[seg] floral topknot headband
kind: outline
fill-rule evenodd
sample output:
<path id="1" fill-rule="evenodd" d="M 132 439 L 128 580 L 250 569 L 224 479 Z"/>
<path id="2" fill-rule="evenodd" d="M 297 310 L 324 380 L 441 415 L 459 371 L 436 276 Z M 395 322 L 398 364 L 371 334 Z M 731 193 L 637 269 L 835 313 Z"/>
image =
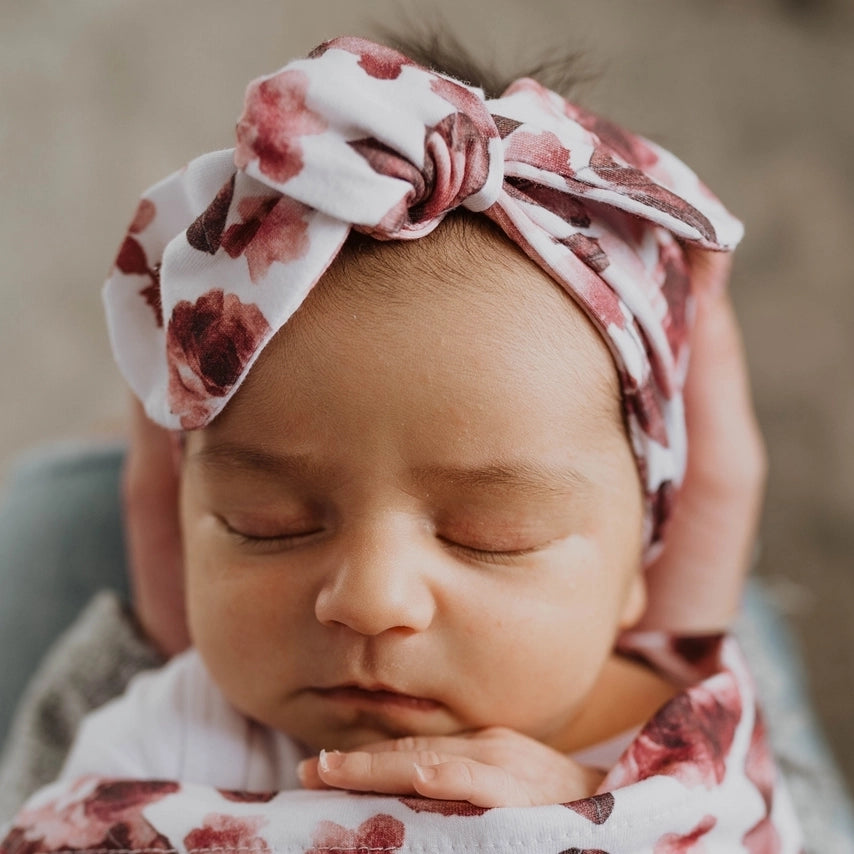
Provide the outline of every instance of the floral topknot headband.
<path id="1" fill-rule="evenodd" d="M 351 228 L 383 240 L 420 238 L 434 229 L 448 211 L 461 206 L 489 217 L 582 306 L 610 346 L 619 373 L 629 433 L 647 496 L 648 542 L 655 541 L 685 467 L 685 429 L 681 392 L 686 366 L 690 304 L 689 271 L 679 240 L 717 251 L 735 248 L 743 228 L 685 165 L 668 152 L 581 109 L 531 79 L 516 80 L 499 99 L 486 100 L 482 91 L 421 67 L 394 50 L 359 38 L 339 38 L 317 48 L 311 55 L 249 85 L 235 149 L 205 154 L 145 192 L 103 292 L 116 362 L 151 418 L 167 428 L 203 428 L 224 408 L 271 337 L 288 321 L 340 250 Z"/>

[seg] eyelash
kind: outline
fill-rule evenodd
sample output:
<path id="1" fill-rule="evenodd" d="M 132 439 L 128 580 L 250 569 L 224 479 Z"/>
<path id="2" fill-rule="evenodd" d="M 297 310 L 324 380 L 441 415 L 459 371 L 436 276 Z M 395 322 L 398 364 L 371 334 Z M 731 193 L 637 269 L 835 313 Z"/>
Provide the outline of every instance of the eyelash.
<path id="1" fill-rule="evenodd" d="M 225 520 L 220 520 L 229 536 L 233 538 L 239 546 L 245 546 L 251 548 L 259 548 L 276 545 L 286 547 L 295 547 L 300 540 L 306 539 L 321 531 L 318 529 L 297 534 L 286 534 L 271 536 L 257 536 L 244 533 L 230 526 Z"/>
<path id="2" fill-rule="evenodd" d="M 511 565 L 515 560 L 541 550 L 541 546 L 512 550 L 496 550 L 482 549 L 458 543 L 442 537 L 436 538 L 449 550 L 460 553 L 465 557 L 480 563 L 485 563 L 497 565 Z M 280 545 L 286 548 L 296 546 L 300 540 L 306 539 L 321 531 L 321 529 L 293 535 L 289 534 L 265 537 L 246 534 L 235 529 L 229 525 L 223 519 L 223 525 L 230 536 L 234 538 L 238 545 L 250 548 L 262 548 L 266 546 Z"/>
<path id="3" fill-rule="evenodd" d="M 511 565 L 515 560 L 540 550 L 540 546 L 511 550 L 493 550 L 481 549 L 457 543 L 443 538 L 439 538 L 444 545 L 451 550 L 460 552 L 465 556 L 481 563 L 488 563 L 498 565 Z"/>
<path id="4" fill-rule="evenodd" d="M 284 545 L 289 544 L 305 535 L 286 535 L 267 537 L 251 536 L 234 531 L 230 531 L 231 535 L 235 538 L 239 545 L 252 547 L 253 546 L 259 546 L 277 544 Z"/>

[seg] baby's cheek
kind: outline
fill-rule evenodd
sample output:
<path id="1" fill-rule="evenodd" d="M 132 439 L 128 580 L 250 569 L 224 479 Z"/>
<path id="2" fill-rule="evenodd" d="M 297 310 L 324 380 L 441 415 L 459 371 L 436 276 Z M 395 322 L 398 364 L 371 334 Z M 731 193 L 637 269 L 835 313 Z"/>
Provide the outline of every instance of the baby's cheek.
<path id="1" fill-rule="evenodd" d="M 481 601 L 485 618 L 477 625 L 472 624 L 464 641 L 469 647 L 459 650 L 458 660 L 467 662 L 472 684 L 479 688 L 469 696 L 472 705 L 477 707 L 478 725 L 498 725 L 509 726 L 537 738 L 565 716 L 572 716 L 591 689 L 602 666 L 613 648 L 615 618 L 594 606 L 582 606 L 581 585 L 572 587 L 577 595 L 561 596 L 549 602 L 536 598 L 533 602 L 517 596 L 512 610 L 498 620 L 488 601 Z"/>
<path id="2" fill-rule="evenodd" d="M 230 655 L 241 655 L 247 652 L 245 647 L 248 640 L 246 630 L 252 626 L 248 618 L 253 610 L 236 579 L 223 572 L 222 561 L 217 555 L 217 548 L 203 538 L 190 535 L 187 539 L 185 550 L 187 607 L 189 624 L 192 641 L 205 658 L 219 659 Z"/>

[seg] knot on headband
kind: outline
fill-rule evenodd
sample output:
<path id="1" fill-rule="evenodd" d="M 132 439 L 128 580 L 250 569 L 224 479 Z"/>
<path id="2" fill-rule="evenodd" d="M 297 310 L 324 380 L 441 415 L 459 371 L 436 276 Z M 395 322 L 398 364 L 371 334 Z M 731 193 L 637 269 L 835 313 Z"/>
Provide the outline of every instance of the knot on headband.
<path id="1" fill-rule="evenodd" d="M 499 99 L 488 100 L 475 88 L 419 66 L 400 53 L 359 38 L 339 38 L 249 86 L 234 149 L 201 156 L 145 193 L 103 291 L 116 361 L 153 420 L 171 429 L 203 428 L 222 410 L 270 339 L 285 324 L 338 253 L 352 227 L 379 239 L 415 239 L 434 230 L 448 212 L 461 206 L 490 218 L 582 307 L 608 343 L 618 371 L 629 434 L 647 497 L 647 542 L 655 542 L 685 468 L 685 430 L 682 397 L 691 311 L 690 276 L 681 241 L 716 250 L 732 249 L 742 236 L 741 226 L 686 166 L 665 150 L 574 105 L 530 79 L 516 80 Z"/>
<path id="2" fill-rule="evenodd" d="M 236 167 L 275 190 L 379 239 L 419 238 L 433 229 L 447 212 L 461 206 L 473 211 L 484 211 L 497 201 L 505 172 L 500 134 L 481 94 L 460 83 L 418 67 L 395 51 L 355 39 L 341 39 L 317 49 L 308 61 L 294 62 L 278 73 L 256 80 L 248 87 L 244 112 L 237 125 Z M 324 74 L 315 73 L 318 60 L 324 63 Z"/>

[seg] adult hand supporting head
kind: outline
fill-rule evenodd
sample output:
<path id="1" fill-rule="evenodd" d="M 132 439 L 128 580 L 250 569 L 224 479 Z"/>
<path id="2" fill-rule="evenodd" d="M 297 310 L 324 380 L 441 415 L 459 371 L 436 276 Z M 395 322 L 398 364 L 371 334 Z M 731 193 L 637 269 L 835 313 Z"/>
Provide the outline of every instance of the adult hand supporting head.
<path id="1" fill-rule="evenodd" d="M 686 475 L 665 533 L 664 551 L 648 569 L 649 605 L 640 627 L 694 635 L 726 629 L 735 617 L 755 546 L 767 468 L 765 449 L 752 404 L 746 361 L 735 314 L 726 289 L 733 258 L 728 254 L 689 250 L 697 300 L 697 315 L 692 337 L 691 360 L 684 392 L 688 437 L 688 461 Z"/>
<path id="2" fill-rule="evenodd" d="M 139 624 L 150 641 L 166 656 L 175 655 L 190 645 L 184 603 L 183 564 L 178 509 L 179 478 L 177 460 L 177 436 L 149 421 L 138 399 L 133 398 L 131 403 L 129 448 L 123 472 L 122 492 L 124 505 L 125 532 L 134 611 Z"/>

